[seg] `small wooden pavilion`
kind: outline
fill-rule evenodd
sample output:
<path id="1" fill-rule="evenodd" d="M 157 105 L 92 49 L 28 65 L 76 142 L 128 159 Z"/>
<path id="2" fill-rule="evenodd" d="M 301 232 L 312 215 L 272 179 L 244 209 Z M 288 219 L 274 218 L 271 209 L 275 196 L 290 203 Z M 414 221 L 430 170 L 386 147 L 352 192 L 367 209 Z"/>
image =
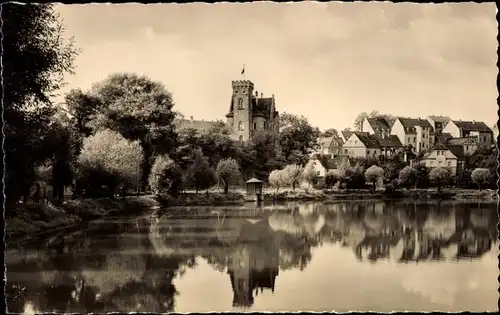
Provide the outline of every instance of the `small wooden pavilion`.
<path id="1" fill-rule="evenodd" d="M 262 193 L 263 183 L 262 181 L 255 178 L 251 178 L 251 179 L 245 182 L 246 188 L 246 192 L 247 196 L 252 197 L 254 197 L 257 201 L 261 200 Z"/>

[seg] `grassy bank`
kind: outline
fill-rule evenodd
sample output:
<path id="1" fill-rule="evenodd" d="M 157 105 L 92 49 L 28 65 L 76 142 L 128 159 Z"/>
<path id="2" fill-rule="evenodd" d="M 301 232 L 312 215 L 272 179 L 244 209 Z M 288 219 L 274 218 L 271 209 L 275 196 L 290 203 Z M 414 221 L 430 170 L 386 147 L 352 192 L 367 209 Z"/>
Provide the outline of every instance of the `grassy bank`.
<path id="1" fill-rule="evenodd" d="M 483 191 L 464 189 L 444 189 L 440 192 L 434 189 L 401 189 L 390 191 L 378 191 L 372 192 L 369 190 L 333 190 L 326 189 L 320 190 L 319 189 L 306 189 L 286 190 L 277 192 L 275 191 L 266 191 L 264 194 L 264 200 L 288 201 L 320 201 L 322 202 L 340 200 L 363 200 L 386 199 L 435 200 L 475 200 L 496 201 L 497 197 L 496 192 L 492 190 L 481 190 Z"/>
<path id="2" fill-rule="evenodd" d="M 118 215 L 122 216 L 139 214 L 152 208 L 160 205 L 152 196 L 135 196 L 126 198 L 112 199 L 103 198 L 97 199 L 87 199 L 69 200 L 57 206 L 50 204 L 20 204 L 11 209 L 6 212 L 6 235 L 7 241 L 27 240 L 28 239 L 39 238 L 56 233 L 59 231 L 79 227 L 95 219 Z"/>

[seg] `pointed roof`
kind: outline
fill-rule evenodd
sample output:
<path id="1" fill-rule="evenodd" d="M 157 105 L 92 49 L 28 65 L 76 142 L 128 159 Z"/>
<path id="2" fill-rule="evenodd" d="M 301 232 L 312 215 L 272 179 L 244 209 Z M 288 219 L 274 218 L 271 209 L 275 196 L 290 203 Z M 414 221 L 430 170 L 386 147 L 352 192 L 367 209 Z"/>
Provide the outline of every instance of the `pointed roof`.
<path id="1" fill-rule="evenodd" d="M 427 127 L 432 128 L 431 124 L 426 120 L 420 118 L 416 119 L 414 118 L 410 118 L 398 117 L 399 120 L 405 129 L 405 133 L 407 129 L 409 132 L 413 132 L 417 126 L 423 127 Z"/>
<path id="2" fill-rule="evenodd" d="M 480 121 L 453 121 L 454 124 L 459 128 L 465 131 L 469 131 L 488 132 L 492 132 L 491 128 L 488 127 L 484 122 Z"/>
<path id="3" fill-rule="evenodd" d="M 365 146 L 367 148 L 380 148 L 380 146 L 378 142 L 373 136 L 373 135 L 366 134 L 356 133 L 357 136 L 360 140 Z"/>
<path id="4" fill-rule="evenodd" d="M 474 144 L 478 142 L 478 141 L 477 137 L 463 137 L 459 138 L 453 138 L 447 139 L 447 144 L 450 145 L 457 145 Z"/>
<path id="5" fill-rule="evenodd" d="M 251 179 L 245 182 L 246 183 L 263 183 L 262 181 L 255 178 L 251 178 Z"/>
<path id="6" fill-rule="evenodd" d="M 379 132 L 390 130 L 390 127 L 388 122 L 384 118 L 380 117 L 376 117 L 372 118 L 366 118 L 370 126 L 371 126 L 375 133 L 381 133 Z"/>
<path id="7" fill-rule="evenodd" d="M 388 135 L 385 137 L 381 135 L 372 135 L 372 139 L 373 138 L 378 142 L 380 147 L 383 148 L 396 148 L 403 147 L 403 146 L 399 138 L 395 135 Z"/>
<path id="8" fill-rule="evenodd" d="M 444 124 L 446 124 L 451 121 L 451 118 L 446 116 L 429 115 L 428 118 L 435 122 L 440 122 Z"/>

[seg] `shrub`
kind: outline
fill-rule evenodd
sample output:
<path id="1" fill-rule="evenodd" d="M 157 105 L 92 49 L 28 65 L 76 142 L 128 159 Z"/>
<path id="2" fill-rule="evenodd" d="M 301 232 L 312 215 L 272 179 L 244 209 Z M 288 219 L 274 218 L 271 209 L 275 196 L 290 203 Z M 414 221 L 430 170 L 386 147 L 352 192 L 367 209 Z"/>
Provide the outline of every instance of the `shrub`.
<path id="1" fill-rule="evenodd" d="M 270 173 L 269 178 L 269 185 L 275 188 L 277 192 L 279 189 L 287 184 L 287 175 L 284 170 L 274 170 Z"/>
<path id="2" fill-rule="evenodd" d="M 188 183 L 195 187 L 197 194 L 200 189 L 208 189 L 216 183 L 216 175 L 214 170 L 210 166 L 207 158 L 205 157 L 200 149 L 197 149 L 194 154 L 194 159 L 192 163 L 188 168 L 185 177 L 185 183 Z"/>
<path id="3" fill-rule="evenodd" d="M 236 183 L 242 178 L 237 161 L 232 158 L 226 158 L 228 159 L 223 159 L 218 162 L 216 172 L 217 177 L 219 181 L 223 183 L 224 187 L 224 193 L 226 194 L 228 193 L 229 185 Z"/>
<path id="4" fill-rule="evenodd" d="M 81 184 L 85 187 L 92 189 L 102 185 L 107 185 L 113 195 L 116 188 L 119 184 L 128 185 L 138 185 L 141 177 L 141 166 L 144 158 L 143 151 L 138 141 L 129 141 L 117 133 L 110 130 L 104 130 L 98 132 L 94 135 L 84 139 L 82 150 L 78 158 L 78 171 L 77 175 Z"/>
<path id="5" fill-rule="evenodd" d="M 365 177 L 367 181 L 372 182 L 372 191 L 374 191 L 376 186 L 377 181 L 378 183 L 383 182 L 384 176 L 384 171 L 382 168 L 375 165 L 373 165 L 365 171 Z"/>
<path id="6" fill-rule="evenodd" d="M 478 189 L 481 190 L 482 186 L 487 184 L 490 183 L 491 179 L 491 174 L 489 170 L 484 168 L 477 168 L 472 172 L 471 177 L 472 181 L 477 185 L 478 185 Z"/>
<path id="7" fill-rule="evenodd" d="M 439 192 L 441 191 L 441 187 L 442 185 L 447 183 L 450 179 L 450 172 L 446 169 L 441 167 L 437 167 L 433 169 L 432 169 L 430 173 L 429 174 L 429 178 L 437 187 Z"/>
<path id="8" fill-rule="evenodd" d="M 414 167 L 409 166 L 405 166 L 399 173 L 398 179 L 399 179 L 400 184 L 409 186 L 410 185 L 415 184 L 415 189 L 416 187 L 417 172 Z"/>
<path id="9" fill-rule="evenodd" d="M 331 187 L 335 186 L 336 183 L 341 180 L 340 171 L 337 169 L 333 169 L 335 170 L 330 170 L 326 173 L 325 178 L 325 184 L 327 188 L 331 188 Z"/>
<path id="10" fill-rule="evenodd" d="M 296 187 L 300 182 L 302 178 L 303 174 L 303 168 L 300 166 L 296 164 L 289 164 L 291 165 L 287 165 L 284 169 L 285 181 L 287 185 L 291 185 L 294 191 Z"/>
<path id="11" fill-rule="evenodd" d="M 172 161 L 167 155 L 161 155 L 157 156 L 151 170 L 149 177 L 149 185 L 154 195 L 168 194 L 174 196 L 178 195 L 182 188 L 182 172 L 179 166 Z"/>
<path id="12" fill-rule="evenodd" d="M 312 185 L 316 177 L 316 171 L 314 167 L 314 161 L 309 161 L 309 162 L 304 169 L 303 173 L 303 177 L 306 183 L 308 183 L 309 187 Z"/>

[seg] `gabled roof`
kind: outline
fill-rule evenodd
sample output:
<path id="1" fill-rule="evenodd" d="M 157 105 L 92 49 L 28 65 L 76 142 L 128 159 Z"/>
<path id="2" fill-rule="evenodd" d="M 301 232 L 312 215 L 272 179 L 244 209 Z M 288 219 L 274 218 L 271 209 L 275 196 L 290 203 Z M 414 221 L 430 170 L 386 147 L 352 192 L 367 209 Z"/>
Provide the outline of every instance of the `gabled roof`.
<path id="1" fill-rule="evenodd" d="M 403 126 L 405 130 L 405 133 L 414 133 L 416 132 L 415 128 L 418 126 L 422 127 L 426 127 L 433 128 L 430 123 L 426 120 L 418 118 L 419 119 L 398 117 L 399 120 Z"/>
<path id="2" fill-rule="evenodd" d="M 447 145 L 448 150 L 452 152 L 457 158 L 463 160 L 465 157 L 464 149 L 462 145 Z"/>
<path id="3" fill-rule="evenodd" d="M 436 139 L 434 140 L 438 143 L 446 143 L 449 139 L 453 138 L 451 134 L 449 133 L 439 133 L 435 135 Z"/>
<path id="4" fill-rule="evenodd" d="M 451 121 L 451 118 L 446 116 L 442 116 L 430 115 L 428 116 L 432 121 L 436 122 L 440 122 L 446 124 Z"/>
<path id="5" fill-rule="evenodd" d="M 451 138 L 447 140 L 447 144 L 450 145 L 458 145 L 473 144 L 478 142 L 478 139 L 475 137 L 463 137 L 459 138 Z"/>
<path id="6" fill-rule="evenodd" d="M 321 159 L 319 160 L 322 165 L 326 170 L 330 170 L 335 169 L 337 168 L 337 164 L 336 164 L 335 160 L 324 158 L 326 159 Z"/>
<path id="7" fill-rule="evenodd" d="M 378 142 L 374 137 L 373 139 L 373 135 L 356 133 L 357 136 L 360 140 L 365 146 L 367 148 L 380 148 L 380 146 Z"/>
<path id="8" fill-rule="evenodd" d="M 342 136 L 345 137 L 343 138 L 347 140 L 354 132 L 352 131 L 343 130 L 342 132 L 341 130 Z"/>
<path id="9" fill-rule="evenodd" d="M 378 143 L 381 148 L 392 148 L 403 147 L 403 146 L 399 138 L 395 135 L 387 135 L 385 138 L 381 135 L 372 135 L 372 139 L 373 137 Z"/>
<path id="10" fill-rule="evenodd" d="M 492 132 L 491 128 L 490 128 L 483 122 L 479 121 L 453 121 L 454 124 L 459 128 L 465 131 L 469 131 L 488 132 Z"/>
<path id="11" fill-rule="evenodd" d="M 371 126 L 375 133 L 379 133 L 383 131 L 387 131 L 391 129 L 390 128 L 389 124 L 384 118 L 380 117 L 376 117 L 374 118 L 366 118 L 370 126 Z"/>
<path id="12" fill-rule="evenodd" d="M 330 137 L 321 137 L 319 140 L 319 144 L 320 142 L 321 147 L 328 147 L 330 146 L 332 142 L 334 137 L 332 136 Z"/>

